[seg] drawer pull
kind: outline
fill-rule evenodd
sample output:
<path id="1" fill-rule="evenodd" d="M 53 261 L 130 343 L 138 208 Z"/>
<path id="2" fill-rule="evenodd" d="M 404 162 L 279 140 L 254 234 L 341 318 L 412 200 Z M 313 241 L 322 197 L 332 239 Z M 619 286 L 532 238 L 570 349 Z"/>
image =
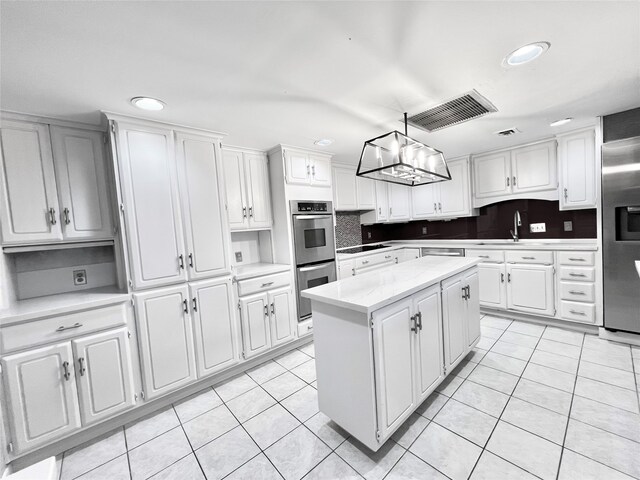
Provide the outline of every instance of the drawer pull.
<path id="1" fill-rule="evenodd" d="M 84 376 L 86 369 L 84 365 L 84 357 L 80 357 L 78 358 L 79 366 L 79 370 L 80 376 Z"/>
<path id="2" fill-rule="evenodd" d="M 586 314 L 584 312 L 580 311 L 578 311 L 571 309 L 570 312 L 571 313 L 575 315 L 586 316 Z"/>
<path id="3" fill-rule="evenodd" d="M 571 258 L 570 256 L 569 260 L 572 261 L 578 261 L 582 262 L 587 261 L 583 258 Z"/>
<path id="4" fill-rule="evenodd" d="M 576 277 L 578 277 L 583 278 L 587 276 L 584 274 L 573 273 L 569 273 L 569 276 Z"/>
<path id="5" fill-rule="evenodd" d="M 63 376 L 67 382 L 68 381 L 69 381 L 71 375 L 69 371 L 69 363 L 68 361 L 64 361 L 62 364 L 63 370 Z"/>
<path id="6" fill-rule="evenodd" d="M 71 329 L 79 328 L 83 326 L 83 324 L 79 323 L 75 323 L 74 325 L 70 326 L 61 326 L 56 329 L 56 332 L 60 332 Z"/>
<path id="7" fill-rule="evenodd" d="M 573 295 L 584 295 L 582 296 L 587 295 L 583 292 L 579 291 L 574 291 L 572 290 L 568 292 Z"/>
<path id="8" fill-rule="evenodd" d="M 393 257 L 390 255 L 385 255 L 384 259 L 385 257 L 385 259 L 389 259 Z"/>
<path id="9" fill-rule="evenodd" d="M 365 265 L 369 263 L 369 261 L 365 261 L 367 260 L 361 262 L 363 263 L 361 264 Z"/>
<path id="10" fill-rule="evenodd" d="M 489 258 L 489 255 L 478 255 L 479 258 Z"/>
<path id="11" fill-rule="evenodd" d="M 271 282 L 267 282 L 262 284 L 261 287 L 261 288 L 265 288 L 270 286 L 273 285 L 274 282 L 272 280 Z"/>
<path id="12" fill-rule="evenodd" d="M 312 325 L 308 325 L 307 328 L 308 331 L 313 329 L 313 326 Z"/>
<path id="13" fill-rule="evenodd" d="M 535 260 L 535 257 L 531 256 L 523 256 L 522 259 L 529 260 Z"/>

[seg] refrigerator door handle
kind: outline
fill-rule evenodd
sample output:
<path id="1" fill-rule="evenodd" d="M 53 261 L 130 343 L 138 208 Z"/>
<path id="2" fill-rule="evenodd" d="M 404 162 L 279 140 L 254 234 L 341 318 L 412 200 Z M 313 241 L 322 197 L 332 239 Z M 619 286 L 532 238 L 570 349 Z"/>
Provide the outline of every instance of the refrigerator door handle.
<path id="1" fill-rule="evenodd" d="M 640 260 L 636 260 L 635 262 L 635 266 L 639 277 L 640 277 Z"/>

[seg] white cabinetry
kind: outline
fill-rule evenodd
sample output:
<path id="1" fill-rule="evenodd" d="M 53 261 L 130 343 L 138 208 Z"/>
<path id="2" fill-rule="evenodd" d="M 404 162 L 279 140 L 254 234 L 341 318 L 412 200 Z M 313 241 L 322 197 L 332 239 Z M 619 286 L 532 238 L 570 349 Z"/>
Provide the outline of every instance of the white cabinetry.
<path id="1" fill-rule="evenodd" d="M 356 176 L 355 171 L 351 168 L 334 165 L 332 169 L 333 173 L 334 210 L 339 211 L 373 210 L 376 206 L 375 201 L 375 194 L 374 181 L 370 179 Z"/>
<path id="2" fill-rule="evenodd" d="M 567 210 L 591 208 L 596 208 L 597 200 L 595 151 L 595 133 L 593 129 L 589 129 L 564 135 L 558 136 L 558 149 L 560 204 L 560 210 Z"/>
<path id="3" fill-rule="evenodd" d="M 474 193 L 473 204 L 476 208 L 500 201 L 517 198 L 536 198 L 550 200 L 556 200 L 558 196 L 556 149 L 556 141 L 552 140 L 519 147 L 508 150 L 477 155 L 472 158 L 474 183 Z"/>
<path id="4" fill-rule="evenodd" d="M 223 152 L 223 158 L 228 209 L 229 224 L 232 230 L 258 229 L 269 228 L 272 224 L 269 179 L 266 154 L 261 152 L 225 148 Z"/>
<path id="5" fill-rule="evenodd" d="M 375 186 L 376 208 L 373 213 L 373 218 L 367 221 L 380 222 L 384 222 L 389 220 L 389 207 L 388 188 L 389 184 L 387 182 L 375 181 Z M 372 217 L 371 213 L 365 213 L 360 217 L 364 220 L 365 217 L 370 218 Z"/>
<path id="6" fill-rule="evenodd" d="M 339 280 L 355 275 L 354 268 L 354 260 L 344 259 L 342 260 L 337 260 L 337 279 Z"/>
<path id="7" fill-rule="evenodd" d="M 547 265 L 521 264 L 507 264 L 507 305 L 509 309 L 531 313 L 551 316 L 555 315 L 554 288 L 553 266 Z"/>
<path id="8" fill-rule="evenodd" d="M 410 189 L 413 187 L 392 183 L 388 185 L 389 220 L 390 221 L 408 221 L 411 217 L 411 194 Z"/>
<path id="9" fill-rule="evenodd" d="M 557 256 L 559 275 L 558 282 L 559 304 L 559 314 L 562 319 L 587 323 L 596 323 L 596 315 L 595 254 L 591 252 L 570 251 L 572 252 L 559 252 Z"/>
<path id="10" fill-rule="evenodd" d="M 321 187 L 331 187 L 331 162 L 330 157 L 294 149 L 287 147 L 283 151 L 285 162 L 286 181 L 288 184 L 309 185 Z"/>
<path id="11" fill-rule="evenodd" d="M 58 127 L 36 122 L 3 119 L 1 137 L 0 194 L 2 198 L 0 210 L 0 224 L 2 228 L 2 241 L 3 245 L 55 243 L 68 241 L 109 239 L 113 237 L 106 178 L 106 167 L 103 142 L 104 137 L 101 132 L 76 128 Z"/>
<path id="12" fill-rule="evenodd" d="M 488 306 L 493 308 L 506 309 L 506 268 L 504 263 L 481 263 L 479 266 L 480 301 L 483 306 Z"/>
<path id="13" fill-rule="evenodd" d="M 474 268 L 472 271 L 457 275 L 447 280 L 442 283 L 442 316 L 443 320 L 445 361 L 446 371 L 450 371 L 461 360 L 480 337 L 478 289 L 478 274 Z"/>

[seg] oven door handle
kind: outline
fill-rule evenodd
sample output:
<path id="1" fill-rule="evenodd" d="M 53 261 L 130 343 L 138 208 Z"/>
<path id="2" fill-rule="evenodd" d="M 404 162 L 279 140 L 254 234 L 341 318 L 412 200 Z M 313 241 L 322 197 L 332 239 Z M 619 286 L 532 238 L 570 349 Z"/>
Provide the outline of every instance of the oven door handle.
<path id="1" fill-rule="evenodd" d="M 332 215 L 328 214 L 320 214 L 318 215 L 294 215 L 294 219 L 297 220 L 316 220 L 321 219 L 332 218 Z"/>
<path id="2" fill-rule="evenodd" d="M 319 264 L 320 265 L 315 265 L 307 267 L 301 267 L 297 269 L 301 272 L 305 272 L 318 270 L 324 268 L 331 265 L 332 261 L 327 263 Z"/>

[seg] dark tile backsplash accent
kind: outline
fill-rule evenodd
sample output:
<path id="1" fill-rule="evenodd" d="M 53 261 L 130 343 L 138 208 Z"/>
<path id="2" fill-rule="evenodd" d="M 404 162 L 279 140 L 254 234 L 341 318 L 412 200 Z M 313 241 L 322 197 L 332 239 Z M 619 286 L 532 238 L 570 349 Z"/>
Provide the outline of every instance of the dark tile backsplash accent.
<path id="1" fill-rule="evenodd" d="M 514 225 L 513 217 L 516 210 L 520 210 L 522 225 L 519 229 L 519 235 L 521 239 L 578 238 L 596 238 L 597 230 L 596 209 L 559 211 L 559 201 L 531 200 L 510 200 L 480 208 L 478 216 L 445 221 L 415 221 L 405 223 L 362 225 L 362 243 L 369 243 L 393 240 L 423 239 L 428 240 L 451 239 L 511 239 L 510 231 Z M 530 233 L 529 228 L 530 223 L 546 223 L 546 233 Z M 572 231 L 564 231 L 564 221 L 572 221 Z M 427 228 L 427 233 L 423 235 L 423 227 Z"/>
<path id="2" fill-rule="evenodd" d="M 336 248 L 348 247 L 362 244 L 362 237 L 359 212 L 336 212 Z"/>

